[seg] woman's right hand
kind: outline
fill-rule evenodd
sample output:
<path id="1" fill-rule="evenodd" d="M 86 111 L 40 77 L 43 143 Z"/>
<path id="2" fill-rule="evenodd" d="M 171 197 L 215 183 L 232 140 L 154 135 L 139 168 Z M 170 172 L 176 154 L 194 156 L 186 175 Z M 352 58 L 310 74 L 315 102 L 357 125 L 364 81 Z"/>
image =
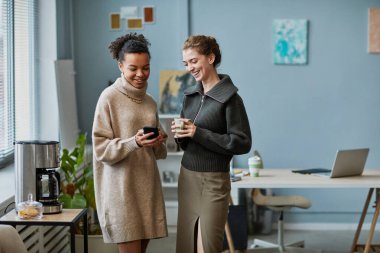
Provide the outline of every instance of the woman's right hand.
<path id="1" fill-rule="evenodd" d="M 135 136 L 135 140 L 138 146 L 141 147 L 149 147 L 157 145 L 162 143 L 166 140 L 167 136 L 168 135 L 164 134 L 159 128 L 159 136 L 155 138 L 151 139 L 147 139 L 155 133 L 151 132 L 146 134 L 145 135 L 143 129 L 139 129 Z"/>

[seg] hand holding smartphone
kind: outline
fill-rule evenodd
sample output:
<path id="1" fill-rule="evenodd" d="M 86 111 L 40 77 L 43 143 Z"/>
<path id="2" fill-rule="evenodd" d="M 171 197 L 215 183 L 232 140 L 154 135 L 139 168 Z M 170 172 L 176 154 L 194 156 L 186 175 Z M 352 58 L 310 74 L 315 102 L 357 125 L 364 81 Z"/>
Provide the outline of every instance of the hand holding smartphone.
<path id="1" fill-rule="evenodd" d="M 147 134 L 152 132 L 155 133 L 147 138 L 148 140 L 153 139 L 159 136 L 159 132 L 157 127 L 153 127 L 145 126 L 147 127 L 143 127 L 144 134 Z"/>

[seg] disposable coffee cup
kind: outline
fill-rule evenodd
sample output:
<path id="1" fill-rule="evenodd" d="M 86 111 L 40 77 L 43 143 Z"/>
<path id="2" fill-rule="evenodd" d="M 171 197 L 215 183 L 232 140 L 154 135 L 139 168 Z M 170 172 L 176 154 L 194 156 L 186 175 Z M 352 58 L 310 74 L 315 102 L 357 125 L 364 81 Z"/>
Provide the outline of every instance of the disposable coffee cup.
<path id="1" fill-rule="evenodd" d="M 176 132 L 178 130 L 183 130 L 184 128 L 184 121 L 180 118 L 175 118 L 174 120 Z M 174 138 L 178 138 L 177 133 L 175 133 Z"/>
<path id="2" fill-rule="evenodd" d="M 249 172 L 251 177 L 259 177 L 260 171 L 260 170 L 262 167 L 262 163 L 260 158 L 256 156 L 253 156 L 248 159 Z"/>
<path id="3" fill-rule="evenodd" d="M 253 177 L 259 177 L 260 172 L 260 168 L 250 167 L 249 170 L 250 176 Z"/>

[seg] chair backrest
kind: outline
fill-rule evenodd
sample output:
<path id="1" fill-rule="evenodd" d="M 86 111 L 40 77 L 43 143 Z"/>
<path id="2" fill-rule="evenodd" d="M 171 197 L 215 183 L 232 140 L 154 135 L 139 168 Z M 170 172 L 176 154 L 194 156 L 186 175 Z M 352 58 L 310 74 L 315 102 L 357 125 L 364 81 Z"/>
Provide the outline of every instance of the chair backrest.
<path id="1" fill-rule="evenodd" d="M 27 253 L 27 250 L 22 240 L 17 231 L 14 227 L 7 225 L 0 225 L 0 253 Z"/>

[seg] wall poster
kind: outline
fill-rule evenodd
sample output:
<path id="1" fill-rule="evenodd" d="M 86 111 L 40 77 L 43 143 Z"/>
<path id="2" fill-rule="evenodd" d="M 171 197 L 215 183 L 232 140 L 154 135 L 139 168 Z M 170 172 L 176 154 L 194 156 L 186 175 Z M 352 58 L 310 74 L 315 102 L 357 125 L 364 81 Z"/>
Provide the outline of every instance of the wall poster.
<path id="1" fill-rule="evenodd" d="M 273 35 L 274 39 L 273 48 L 273 60 L 274 64 L 307 64 L 307 43 L 308 21 L 305 19 L 278 19 L 273 21 Z"/>
<path id="2" fill-rule="evenodd" d="M 164 70 L 160 72 L 159 107 L 159 113 L 164 114 L 180 114 L 184 92 L 187 88 L 195 84 L 196 82 L 194 78 L 188 71 L 182 70 Z"/>
<path id="3" fill-rule="evenodd" d="M 370 8 L 368 11 L 368 37 L 369 35 L 368 42 L 368 52 L 371 53 L 380 53 L 380 8 Z"/>

